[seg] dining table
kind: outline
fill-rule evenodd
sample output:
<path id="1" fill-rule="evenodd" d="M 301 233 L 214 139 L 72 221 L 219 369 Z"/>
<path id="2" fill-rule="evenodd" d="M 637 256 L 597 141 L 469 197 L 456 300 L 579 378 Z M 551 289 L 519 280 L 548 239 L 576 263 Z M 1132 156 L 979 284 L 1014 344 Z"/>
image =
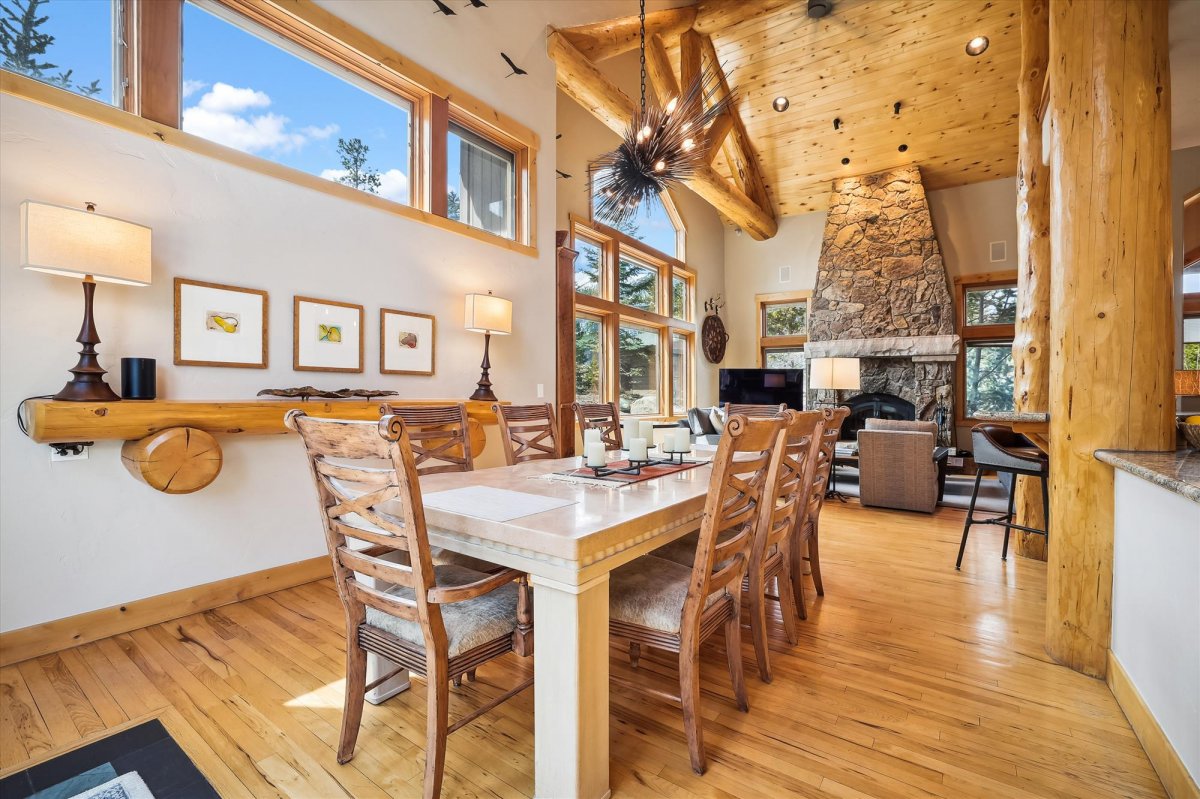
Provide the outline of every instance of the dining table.
<path id="1" fill-rule="evenodd" d="M 529 573 L 534 595 L 534 732 L 535 796 L 547 799 L 602 799 L 609 796 L 609 577 L 614 569 L 699 528 L 711 471 L 707 464 L 631 484 L 563 474 L 581 469 L 582 458 L 569 457 L 473 471 L 425 475 L 420 479 L 430 545 Z M 377 688 L 371 701 L 380 701 L 408 687 L 404 674 Z M 385 675 L 396 667 L 375 657 L 369 672 Z M 614 450 L 606 455 L 610 463 L 626 456 Z"/>

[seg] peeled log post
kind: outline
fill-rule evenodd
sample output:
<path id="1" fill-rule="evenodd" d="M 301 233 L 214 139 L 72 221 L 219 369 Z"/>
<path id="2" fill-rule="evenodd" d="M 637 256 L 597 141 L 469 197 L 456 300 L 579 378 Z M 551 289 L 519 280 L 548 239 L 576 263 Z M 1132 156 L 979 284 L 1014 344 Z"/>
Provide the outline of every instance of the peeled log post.
<path id="1" fill-rule="evenodd" d="M 135 478 L 164 493 L 171 494 L 183 494 L 195 492 L 211 484 L 221 471 L 223 460 L 221 448 L 213 436 L 197 428 L 175 427 L 159 431 L 139 440 L 125 442 L 121 450 L 122 463 Z"/>
<path id="2" fill-rule="evenodd" d="M 1050 17 L 1052 272 L 1050 441 L 1052 534 L 1049 540 L 1045 649 L 1053 659 L 1087 675 L 1104 677 L 1110 639 L 1113 559 L 1114 481 L 1112 468 L 1095 460 L 1095 449 L 1169 450 L 1173 448 L 1172 319 L 1172 253 L 1170 201 L 1170 97 L 1166 3 L 1137 0 L 1052 0 Z"/>
<path id="3" fill-rule="evenodd" d="M 1013 346 L 1014 368 L 1014 406 L 1016 411 L 1045 412 L 1049 406 L 1050 354 L 1050 206 L 1049 169 L 1042 161 L 1042 136 L 1041 103 L 1049 55 L 1049 29 L 1048 0 L 1021 0 L 1021 70 L 1019 82 L 1019 144 L 1018 167 L 1018 270 L 1017 311 Z M 1040 483 L 1037 478 L 1017 477 L 1016 522 L 1027 526 L 1044 529 L 1045 521 Z M 1040 560 L 1046 560 L 1046 538 L 1018 530 L 1017 549 L 1019 555 Z"/>

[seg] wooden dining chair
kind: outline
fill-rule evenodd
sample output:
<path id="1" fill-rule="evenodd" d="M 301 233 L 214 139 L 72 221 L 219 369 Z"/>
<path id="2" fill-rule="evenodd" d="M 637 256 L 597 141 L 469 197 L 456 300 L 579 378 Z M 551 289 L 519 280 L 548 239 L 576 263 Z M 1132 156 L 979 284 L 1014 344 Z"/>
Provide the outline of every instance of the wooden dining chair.
<path id="1" fill-rule="evenodd" d="M 744 404 L 726 403 L 724 407 L 725 418 L 728 418 L 736 413 L 755 418 L 773 417 L 787 410 L 786 404 L 782 403 L 777 405 L 757 404 Z"/>
<path id="2" fill-rule="evenodd" d="M 294 409 L 286 415 L 286 423 L 303 441 L 316 487 L 335 582 L 346 618 L 346 688 L 337 759 L 342 765 L 352 759 L 362 717 L 365 693 L 405 669 L 427 678 L 427 728 L 424 797 L 439 797 L 448 735 L 532 684 L 531 678 L 448 726 L 448 680 L 509 652 L 532 654 L 531 604 L 526 576 L 510 568 L 488 575 L 454 565 L 438 566 L 432 562 L 415 459 L 405 423 L 399 416 L 384 416 L 378 423 L 312 418 Z M 368 685 L 366 681 L 366 653 L 381 655 L 400 667 Z M 408 554 L 408 563 L 397 563 L 383 558 L 398 551 Z M 351 541 L 370 544 L 366 549 L 352 547 Z"/>
<path id="3" fill-rule="evenodd" d="M 532 460 L 561 458 L 561 452 L 556 433 L 556 423 L 552 406 L 547 404 L 516 406 L 493 405 L 492 409 L 496 416 L 505 446 L 504 451 L 506 462 L 510 466 Z"/>
<path id="4" fill-rule="evenodd" d="M 779 468 L 783 453 L 783 419 L 751 419 L 739 414 L 729 419 L 715 456 L 693 566 L 689 567 L 648 554 L 613 571 L 610 577 L 610 635 L 629 642 L 632 665 L 636 668 L 641 645 L 678 654 L 680 695 L 662 692 L 639 683 L 613 678 L 631 688 L 681 704 L 692 769 L 702 775 L 706 766 L 701 727 L 699 649 L 703 641 L 723 628 L 730 677 L 738 709 L 749 710 L 741 659 L 741 587 L 753 534 L 762 503 L 769 502 L 768 472 Z"/>
<path id="5" fill-rule="evenodd" d="M 576 403 L 572 405 L 578 424 L 581 436 L 584 430 L 593 429 L 601 430 L 601 441 L 607 450 L 624 449 L 623 444 L 619 410 L 615 402 L 597 403 Z"/>
<path id="6" fill-rule="evenodd" d="M 792 581 L 799 617 L 804 620 L 808 617 L 803 585 L 803 564 L 808 562 L 815 591 L 820 596 L 824 595 L 819 553 L 819 519 L 826 499 L 836 446 L 842 425 L 850 413 L 850 409 L 844 406 L 822 409 L 824 419 L 817 459 L 813 472 L 813 483 L 806 515 L 797 535 L 793 538 L 792 557 Z"/>
<path id="7" fill-rule="evenodd" d="M 468 417 L 465 404 L 441 406 L 399 405 L 382 405 L 380 415 L 392 415 L 403 419 L 407 428 L 418 475 L 472 471 L 474 467 Z"/>

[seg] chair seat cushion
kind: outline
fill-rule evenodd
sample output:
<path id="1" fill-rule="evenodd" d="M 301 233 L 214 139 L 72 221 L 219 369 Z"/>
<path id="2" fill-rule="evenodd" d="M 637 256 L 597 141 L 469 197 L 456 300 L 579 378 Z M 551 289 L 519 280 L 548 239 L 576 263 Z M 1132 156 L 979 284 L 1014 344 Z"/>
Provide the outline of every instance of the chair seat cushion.
<path id="1" fill-rule="evenodd" d="M 650 554 L 654 557 L 661 558 L 691 568 L 694 562 L 698 545 L 698 533 L 690 533 L 655 550 Z"/>
<path id="2" fill-rule="evenodd" d="M 513 632 L 517 625 L 518 590 L 515 583 L 509 583 L 482 596 L 460 602 L 440 604 L 441 612 L 449 643 L 448 656 L 454 657 L 483 644 Z M 416 622 L 400 618 L 371 607 L 366 607 L 366 623 L 423 648 L 424 640 L 420 625 Z M 487 575 L 456 565 L 435 565 L 437 587 L 450 587 L 467 584 L 483 579 Z M 414 591 L 406 587 L 394 586 L 385 593 L 414 602 Z"/>
<path id="3" fill-rule="evenodd" d="M 692 571 L 690 567 L 647 554 L 613 571 L 610 578 L 610 618 L 670 634 L 679 634 L 681 626 L 681 616 Z M 724 592 L 719 590 L 709 596 L 705 604 L 706 608 L 716 602 Z"/>

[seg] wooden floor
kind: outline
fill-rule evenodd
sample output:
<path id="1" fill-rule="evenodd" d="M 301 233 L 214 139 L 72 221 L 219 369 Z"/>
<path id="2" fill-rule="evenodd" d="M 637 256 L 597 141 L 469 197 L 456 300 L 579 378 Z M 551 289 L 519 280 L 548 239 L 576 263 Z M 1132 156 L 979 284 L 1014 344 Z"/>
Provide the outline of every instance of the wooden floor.
<path id="1" fill-rule="evenodd" d="M 822 539 L 827 596 L 813 605 L 797 647 L 774 643 L 774 683 L 758 682 L 749 645 L 744 650 L 752 711 L 740 714 L 730 700 L 723 654 L 716 643 L 704 651 L 704 731 L 710 766 L 703 778 L 691 773 L 678 709 L 613 689 L 611 781 L 616 797 L 1079 797 L 1163 797 L 1161 785 L 1106 685 L 1049 663 L 1041 647 L 1045 565 L 1016 558 L 1002 564 L 998 531 L 974 532 L 961 574 L 952 569 L 963 514 L 945 509 L 933 517 L 832 504 L 825 509 Z M 338 767 L 333 754 L 342 700 L 342 615 L 329 581 L 319 582 L 0 669 L 0 767 L 5 773 L 113 729 L 158 715 L 223 796 L 404 797 L 419 795 L 423 755 L 424 687 L 421 683 L 381 707 L 368 706 L 353 764 Z M 444 796 L 516 797 L 533 794 L 532 692 L 527 692 L 450 737 Z M 531 664 L 512 657 L 480 670 L 479 681 L 452 690 L 451 718 L 513 685 Z M 674 675 L 669 658 L 649 656 L 640 671 Z M 614 670 L 629 669 L 614 647 Z"/>

